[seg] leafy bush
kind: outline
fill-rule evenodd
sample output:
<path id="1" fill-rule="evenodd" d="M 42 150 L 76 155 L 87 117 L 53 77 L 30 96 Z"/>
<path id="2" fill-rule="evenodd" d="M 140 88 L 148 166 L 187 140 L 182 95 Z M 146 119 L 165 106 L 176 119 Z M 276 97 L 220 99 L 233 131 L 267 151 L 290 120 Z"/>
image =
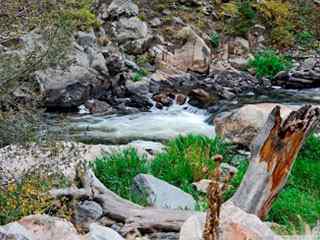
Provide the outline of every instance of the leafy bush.
<path id="1" fill-rule="evenodd" d="M 298 43 L 300 45 L 304 47 L 311 47 L 315 41 L 315 37 L 313 33 L 309 31 L 305 31 L 301 32 L 298 32 L 296 35 L 296 40 Z"/>
<path id="2" fill-rule="evenodd" d="M 48 195 L 48 191 L 55 187 L 58 188 L 67 186 L 67 182 L 64 177 L 58 176 L 47 176 L 33 172 L 29 172 L 29 173 L 17 181 L 11 181 L 6 185 L 0 186 L 0 226 L 10 222 L 18 220 L 22 217 L 33 214 L 52 214 L 63 217 L 69 218 L 71 217 L 71 213 L 66 204 L 62 206 L 56 206 L 55 200 Z"/>
<path id="3" fill-rule="evenodd" d="M 289 69 L 292 65 L 290 60 L 287 58 L 281 55 L 276 54 L 276 52 L 272 50 L 265 50 L 261 52 L 260 52 L 255 55 L 254 59 L 249 60 L 248 65 L 248 67 L 254 69 L 257 77 L 260 78 L 264 77 L 273 78 L 275 75 L 281 71 Z"/>
<path id="4" fill-rule="evenodd" d="M 149 74 L 148 70 L 147 70 L 144 68 L 139 68 L 141 69 L 137 71 L 133 74 L 132 79 L 132 81 L 136 82 L 141 80 L 141 79 Z"/>
<path id="5" fill-rule="evenodd" d="M 267 0 L 261 1 L 247 0 L 243 1 L 239 0 L 233 0 L 215 7 L 222 10 L 220 12 L 225 24 L 225 31 L 227 34 L 239 36 L 246 36 L 251 27 L 257 24 L 261 24 L 265 26 L 267 30 L 266 33 L 267 39 L 275 48 L 286 48 L 294 46 L 295 35 L 301 32 L 309 32 L 316 37 L 320 37 L 320 17 L 319 12 L 320 8 L 311 0 L 302 1 L 298 0 L 289 1 L 275 0 Z"/>
<path id="6" fill-rule="evenodd" d="M 213 32 L 210 37 L 210 42 L 212 47 L 214 48 L 218 48 L 220 44 L 221 39 L 219 33 L 215 32 Z"/>
<path id="7" fill-rule="evenodd" d="M 38 123 L 36 113 L 33 117 L 28 114 L 20 114 L 8 112 L 0 114 L 0 148 L 12 144 L 22 144 L 28 142 L 32 142 L 36 140 L 36 130 L 35 123 Z"/>
<path id="8" fill-rule="evenodd" d="M 226 22 L 227 27 L 226 28 L 226 32 L 232 35 L 239 36 L 245 36 L 246 34 L 249 30 L 256 22 L 256 16 L 257 18 L 256 12 L 253 7 L 253 5 L 250 0 L 248 0 L 242 1 L 238 0 L 233 2 L 223 4 L 222 9 L 223 9 L 222 14 L 227 15 Z M 229 15 L 232 18 L 228 18 Z"/>

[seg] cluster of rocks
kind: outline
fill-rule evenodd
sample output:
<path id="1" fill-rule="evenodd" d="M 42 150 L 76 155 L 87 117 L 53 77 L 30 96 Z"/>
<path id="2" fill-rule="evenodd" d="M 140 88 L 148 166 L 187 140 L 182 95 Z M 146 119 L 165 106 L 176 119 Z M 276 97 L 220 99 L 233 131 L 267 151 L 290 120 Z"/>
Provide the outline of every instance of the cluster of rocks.
<path id="1" fill-rule="evenodd" d="M 304 61 L 294 68 L 289 71 L 281 72 L 275 77 L 275 84 L 277 84 L 286 88 L 293 88 L 298 89 L 309 88 L 320 87 L 320 56 L 316 56 L 314 57 L 308 58 L 304 60 Z"/>
<path id="2" fill-rule="evenodd" d="M 70 63 L 63 66 L 57 66 L 36 72 L 33 77 L 38 82 L 41 94 L 44 98 L 44 106 L 50 111 L 65 111 L 76 110 L 79 106 L 84 105 L 90 113 L 102 113 L 107 114 L 120 113 L 130 113 L 140 111 L 148 111 L 154 104 L 150 98 L 155 95 L 182 94 L 190 98 L 190 103 L 197 106 L 206 107 L 213 105 L 217 98 L 233 99 L 243 92 L 268 85 L 260 82 L 249 74 L 240 72 L 233 68 L 219 68 L 215 62 L 212 66 L 212 59 L 221 59 L 214 55 L 207 43 L 209 37 L 203 36 L 193 28 L 183 23 L 177 35 L 181 37 L 184 43 L 180 48 L 172 49 L 172 44 L 167 42 L 153 29 L 149 27 L 147 23 L 139 18 L 139 8 L 132 0 L 122 0 L 120 1 L 97 1 L 95 5 L 97 16 L 103 24 L 100 28 L 86 32 L 78 32 L 74 34 L 71 50 L 67 57 Z M 257 27 L 252 30 L 250 41 L 240 38 L 230 39 L 222 46 L 227 49 L 224 54 L 228 62 L 241 70 L 250 54 L 250 47 L 254 45 L 254 35 L 258 38 L 264 33 L 262 29 Z M 45 49 L 47 44 L 42 35 L 36 30 L 28 33 L 19 40 L 22 48 L 18 50 L 7 49 L 6 53 L 17 52 L 22 55 L 38 47 Z M 136 55 L 146 54 L 155 58 L 155 65 L 146 64 L 149 72 L 156 72 L 149 77 L 144 77 L 138 82 L 131 81 L 133 74 L 140 71 L 141 67 L 136 64 Z M 206 1 L 182 1 L 181 4 L 201 6 L 206 6 Z M 22 88 L 15 90 L 17 99 L 27 97 Z M 158 108 L 170 105 L 172 101 L 165 103 L 161 101 L 156 101 Z M 151 26 L 157 25 L 156 21 L 152 21 Z"/>

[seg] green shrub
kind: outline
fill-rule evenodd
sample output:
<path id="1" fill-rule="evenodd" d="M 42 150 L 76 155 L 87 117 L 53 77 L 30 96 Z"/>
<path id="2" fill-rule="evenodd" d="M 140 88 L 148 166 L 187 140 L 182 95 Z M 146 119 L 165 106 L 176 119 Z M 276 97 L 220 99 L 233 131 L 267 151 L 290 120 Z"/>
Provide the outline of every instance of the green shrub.
<path id="1" fill-rule="evenodd" d="M 210 42 L 212 47 L 214 48 L 218 48 L 220 44 L 221 38 L 220 39 L 220 34 L 216 32 L 213 32 L 210 37 Z"/>
<path id="2" fill-rule="evenodd" d="M 287 70 L 292 66 L 291 62 L 288 58 L 278 54 L 273 50 L 265 50 L 261 52 L 260 52 L 255 55 L 254 59 L 249 60 L 248 65 L 248 67 L 254 69 L 256 74 L 257 78 L 267 77 L 272 79 L 275 75 L 281 71 L 286 70 Z"/>
<path id="3" fill-rule="evenodd" d="M 302 32 L 298 32 L 296 35 L 296 40 L 298 44 L 304 47 L 311 47 L 315 41 L 316 40 L 314 34 L 312 32 L 308 31 L 304 31 Z"/>
<path id="4" fill-rule="evenodd" d="M 149 73 L 147 69 L 143 68 L 141 68 L 141 69 L 135 72 L 132 76 L 132 81 L 136 82 L 142 80 L 142 78 L 148 75 Z"/>
<path id="5" fill-rule="evenodd" d="M 238 0 L 228 3 L 227 3 L 222 6 L 223 12 L 223 14 L 225 14 L 231 18 L 225 18 L 226 24 L 226 33 L 237 36 L 245 36 L 248 32 L 251 27 L 256 23 L 256 19 L 257 15 L 256 12 L 253 7 L 254 7 L 251 1 L 247 0 L 243 1 Z"/>
<path id="6" fill-rule="evenodd" d="M 59 175 L 53 176 L 54 175 L 47 176 L 43 174 L 40 174 L 36 172 L 30 172 L 18 180 L 20 181 L 11 181 L 6 185 L 0 185 L 0 226 L 18 220 L 23 217 L 34 214 L 50 214 L 71 219 L 71 213 L 67 205 L 63 205 L 63 207 L 56 207 L 56 201 L 47 192 L 53 188 L 62 188 L 67 186 L 68 184 L 65 178 Z"/>

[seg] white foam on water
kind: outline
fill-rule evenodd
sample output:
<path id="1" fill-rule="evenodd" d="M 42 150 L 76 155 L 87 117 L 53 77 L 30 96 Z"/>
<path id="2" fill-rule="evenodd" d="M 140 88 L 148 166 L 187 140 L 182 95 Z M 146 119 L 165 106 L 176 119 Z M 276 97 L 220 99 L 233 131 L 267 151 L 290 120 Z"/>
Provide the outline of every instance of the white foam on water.
<path id="1" fill-rule="evenodd" d="M 205 111 L 186 105 L 182 106 L 174 105 L 170 107 L 162 110 L 154 109 L 150 112 L 139 113 L 122 116 L 97 116 L 91 115 L 79 117 L 71 124 L 73 131 L 73 135 L 81 139 L 98 141 L 121 142 L 131 141 L 138 139 L 159 141 L 173 138 L 179 135 L 194 134 L 198 134 L 212 137 L 215 135 L 213 126 L 206 123 L 208 115 Z"/>

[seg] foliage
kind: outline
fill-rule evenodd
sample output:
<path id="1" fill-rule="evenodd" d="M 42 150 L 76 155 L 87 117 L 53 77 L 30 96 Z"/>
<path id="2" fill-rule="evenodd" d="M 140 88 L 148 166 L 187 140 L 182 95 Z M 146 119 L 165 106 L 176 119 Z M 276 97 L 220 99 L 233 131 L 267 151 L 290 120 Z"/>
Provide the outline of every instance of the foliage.
<path id="1" fill-rule="evenodd" d="M 231 149 L 230 145 L 217 138 L 213 139 L 201 136 L 188 135 L 184 137 L 180 136 L 173 140 L 169 141 L 166 145 L 167 147 L 164 153 L 157 154 L 152 162 L 148 162 L 145 157 L 138 156 L 137 152 L 132 149 L 127 150 L 123 152 L 103 157 L 96 160 L 93 166 L 94 171 L 98 178 L 108 187 L 121 196 L 143 205 L 145 200 L 137 197 L 131 190 L 133 179 L 138 173 L 147 173 L 166 181 L 181 188 L 185 191 L 193 194 L 196 198 L 201 200 L 198 207 L 201 209 L 207 205 L 199 193 L 194 190 L 192 183 L 197 180 L 208 177 L 214 168 L 214 162 L 211 158 L 218 153 L 224 156 L 226 161 L 230 160 Z"/>
<path id="2" fill-rule="evenodd" d="M 228 34 L 238 36 L 246 36 L 250 30 L 250 28 L 256 24 L 261 24 L 266 27 L 267 31 L 266 34 L 272 45 L 277 48 L 285 48 L 292 47 L 294 43 L 294 36 L 301 32 L 308 32 L 317 37 L 320 37 L 320 17 L 319 12 L 320 8 L 312 1 L 308 0 L 304 1 L 298 0 L 289 1 L 275 0 L 254 1 L 254 0 L 235 0 L 220 4 L 220 14 L 225 24 L 225 32 Z M 219 10 L 219 3 L 217 7 Z"/>
<path id="3" fill-rule="evenodd" d="M 186 191 L 190 191 L 192 183 L 199 180 L 209 178 L 210 174 L 212 174 L 215 167 L 212 157 L 217 154 L 221 154 L 226 162 L 230 161 L 231 146 L 218 138 L 213 139 L 203 136 L 190 135 L 185 137 L 178 137 L 175 139 L 168 142 L 166 152 L 158 154 L 152 162 L 151 169 L 152 174 L 172 184 L 180 187 Z"/>
<path id="4" fill-rule="evenodd" d="M 307 47 L 311 47 L 315 41 L 316 40 L 314 34 L 312 32 L 308 31 L 301 31 L 303 32 L 298 32 L 296 35 L 296 40 L 300 46 Z"/>
<path id="5" fill-rule="evenodd" d="M 99 158 L 94 162 L 93 167 L 95 174 L 99 179 L 99 180 L 113 191 L 118 194 L 122 197 L 131 200 L 131 201 L 141 203 L 141 198 L 133 193 L 131 189 L 133 182 L 133 178 L 140 173 L 148 173 L 148 168 L 147 159 L 138 155 L 135 149 L 129 149 L 122 152 L 116 153 L 112 155 L 107 155 L 101 158 Z"/>
<path id="6" fill-rule="evenodd" d="M 281 71 L 289 69 L 291 67 L 291 63 L 290 59 L 286 58 L 285 56 L 279 55 L 273 50 L 269 49 L 270 50 L 265 50 L 256 54 L 254 58 L 254 59 L 249 60 L 248 65 L 248 67 L 254 69 L 256 73 L 256 76 L 259 78 L 265 77 L 272 78 L 278 73 Z"/>
<path id="7" fill-rule="evenodd" d="M 236 35 L 245 36 L 245 35 L 249 30 L 256 22 L 256 13 L 250 0 L 240 1 L 240 0 L 224 4 L 222 7 L 223 11 L 223 14 L 227 14 L 228 17 L 228 15 L 232 18 L 226 18 L 226 33 L 228 33 L 232 35 Z"/>
<path id="8" fill-rule="evenodd" d="M 35 172 L 30 172 L 19 180 L 9 182 L 7 185 L 0 186 L 0 225 L 3 225 L 21 218 L 22 217 L 33 214 L 52 214 L 63 217 L 70 218 L 72 213 L 67 209 L 65 204 L 64 207 L 56 206 L 56 202 L 49 196 L 48 191 L 55 187 L 64 187 L 68 184 L 62 176 L 47 176 L 42 174 L 38 174 L 35 170 Z"/>
<path id="9" fill-rule="evenodd" d="M 141 79 L 149 74 L 148 70 L 144 68 L 139 68 L 141 69 L 137 71 L 133 74 L 132 79 L 132 81 L 137 82 L 141 80 Z"/>
<path id="10" fill-rule="evenodd" d="M 147 64 L 154 64 L 155 58 L 155 57 L 148 53 L 145 53 L 145 54 L 137 56 L 137 57 L 136 61 L 139 66 L 142 67 Z"/>
<path id="11" fill-rule="evenodd" d="M 210 42 L 212 47 L 216 49 L 217 48 L 219 47 L 221 39 L 220 36 L 220 34 L 216 32 L 213 32 L 210 37 Z"/>
<path id="12" fill-rule="evenodd" d="M 19 114 L 9 112 L 0 114 L 0 148 L 10 144 L 22 144 L 26 142 L 30 142 L 35 141 L 36 137 L 36 133 L 35 124 L 34 124 L 37 120 L 38 116 L 36 114 L 32 115 L 33 114 L 23 114 L 19 113 Z"/>

